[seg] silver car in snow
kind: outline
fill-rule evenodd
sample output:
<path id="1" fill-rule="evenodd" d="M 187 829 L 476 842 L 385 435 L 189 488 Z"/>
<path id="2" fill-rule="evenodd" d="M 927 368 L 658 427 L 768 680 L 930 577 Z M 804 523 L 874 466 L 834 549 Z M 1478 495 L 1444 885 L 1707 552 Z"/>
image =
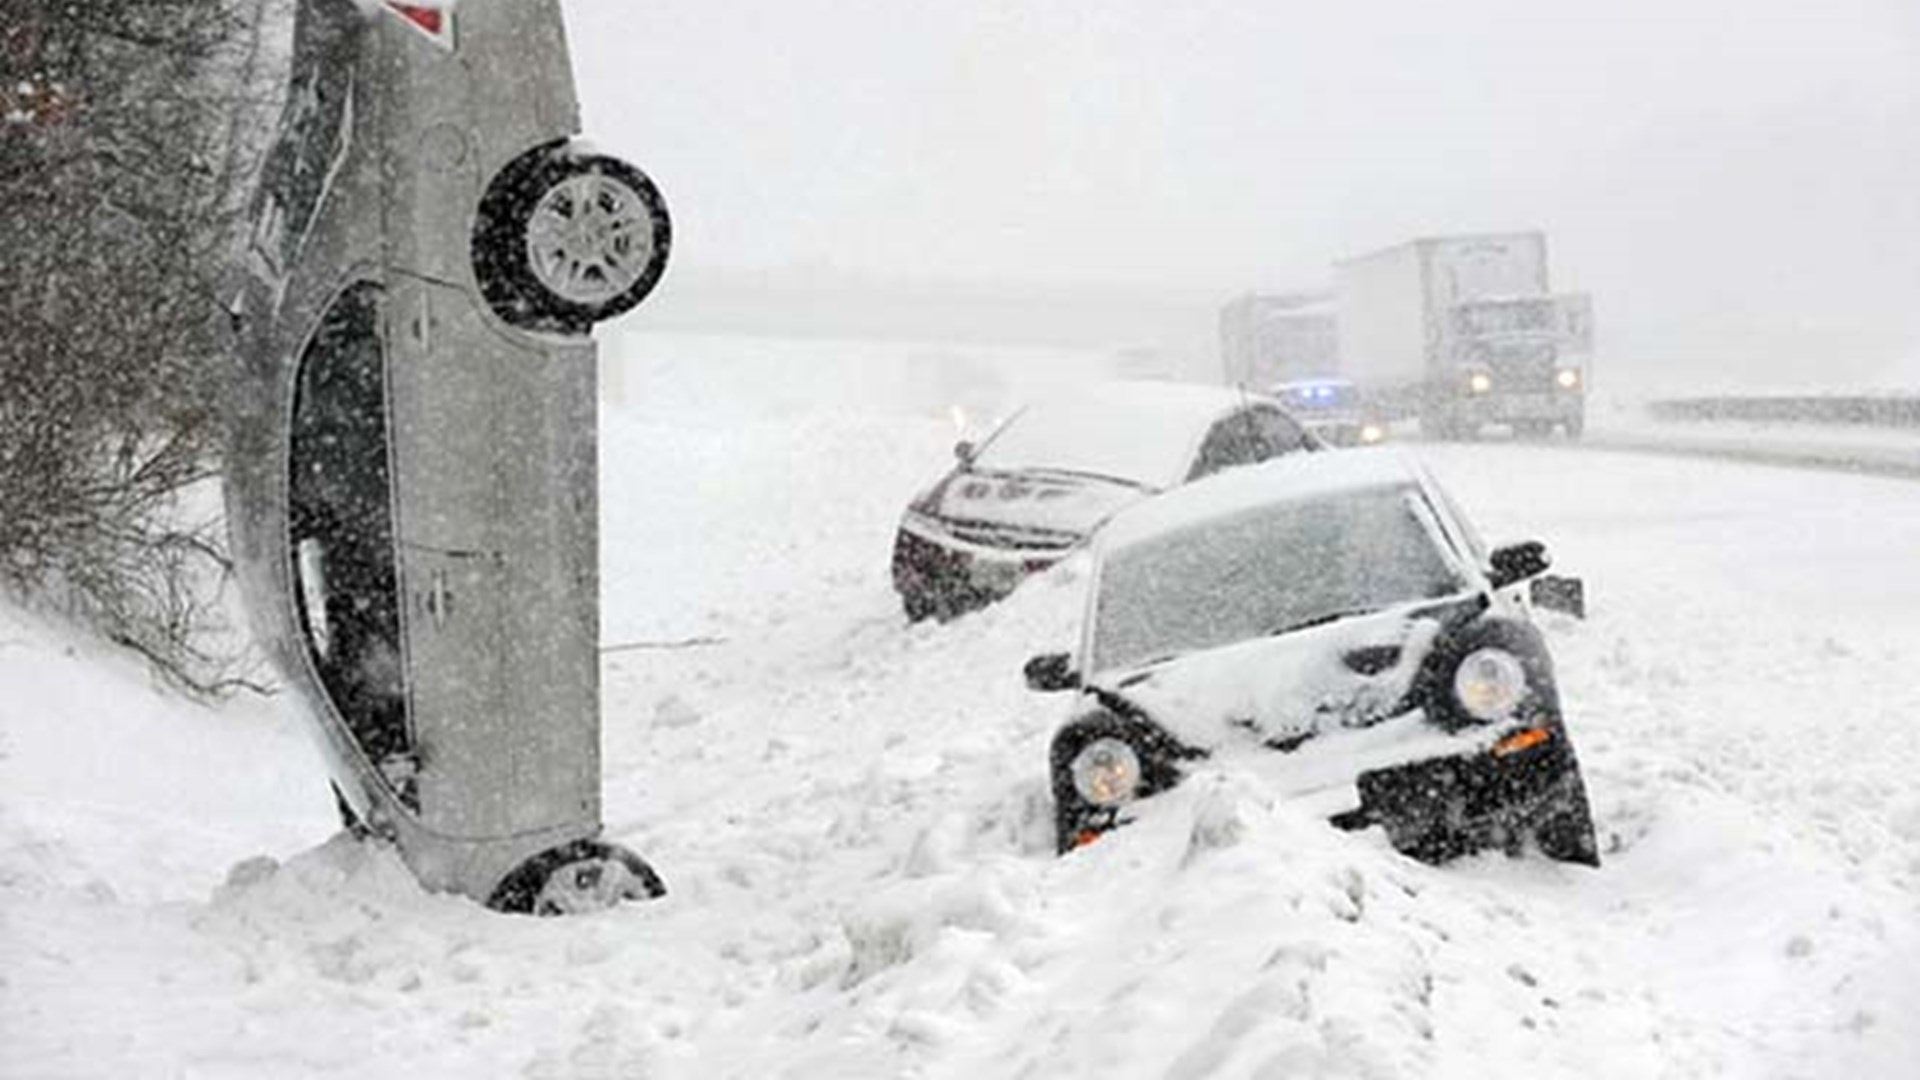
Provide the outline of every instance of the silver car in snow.
<path id="1" fill-rule="evenodd" d="M 285 109 L 255 196 L 246 285 L 236 309 L 245 355 L 232 407 L 226 495 L 234 549 L 254 624 L 319 736 L 346 816 L 392 841 L 425 886 L 469 894 L 501 910 L 561 913 L 662 892 L 657 875 L 633 853 L 600 840 L 596 377 L 591 325 L 637 305 L 660 279 L 670 244 L 668 217 L 655 186 L 632 165 L 577 148 L 578 109 L 556 0 L 469 0 L 447 3 L 299 0 Z"/>

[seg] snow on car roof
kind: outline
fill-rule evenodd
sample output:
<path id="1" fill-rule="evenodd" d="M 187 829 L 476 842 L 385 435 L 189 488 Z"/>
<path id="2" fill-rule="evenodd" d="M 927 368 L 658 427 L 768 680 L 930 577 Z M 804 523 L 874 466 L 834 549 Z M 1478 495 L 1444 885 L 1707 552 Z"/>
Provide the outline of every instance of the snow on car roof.
<path id="1" fill-rule="evenodd" d="M 1055 468 L 1078 470 L 1136 480 L 1164 488 L 1184 479 L 1195 446 L 1205 429 L 1216 419 L 1245 402 L 1269 399 L 1222 386 L 1150 380 L 1120 380 L 1096 383 L 1035 402 L 1014 416 L 981 449 L 977 463 L 985 469 Z"/>
<path id="2" fill-rule="evenodd" d="M 1327 452 L 1288 454 L 1257 465 L 1230 469 L 1129 508 L 1110 521 L 1096 537 L 1096 547 L 1106 552 L 1197 523 L 1273 503 L 1376 488 L 1419 485 L 1424 470 L 1399 448 L 1374 448 Z"/>

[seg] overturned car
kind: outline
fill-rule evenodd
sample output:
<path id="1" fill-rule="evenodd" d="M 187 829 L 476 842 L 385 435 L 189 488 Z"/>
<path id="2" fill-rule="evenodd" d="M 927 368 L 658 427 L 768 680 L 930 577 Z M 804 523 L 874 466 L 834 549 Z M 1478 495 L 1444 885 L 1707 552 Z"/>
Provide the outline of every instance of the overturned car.
<path id="1" fill-rule="evenodd" d="M 1142 801 L 1173 786 L 1206 760 L 1233 753 L 1286 796 L 1350 830 L 1380 825 L 1397 851 L 1433 863 L 1482 849 L 1537 850 L 1558 860 L 1598 865 L 1597 847 L 1583 780 L 1560 706 L 1551 660 L 1521 586 L 1547 569 L 1544 546 L 1530 541 L 1488 551 L 1432 476 L 1391 450 L 1289 457 L 1194 484 L 1118 515 L 1095 540 L 1092 581 L 1079 649 L 1029 660 L 1026 680 L 1037 691 L 1077 690 L 1076 712 L 1051 741 L 1051 769 L 1058 847 L 1065 854 L 1147 811 Z"/>

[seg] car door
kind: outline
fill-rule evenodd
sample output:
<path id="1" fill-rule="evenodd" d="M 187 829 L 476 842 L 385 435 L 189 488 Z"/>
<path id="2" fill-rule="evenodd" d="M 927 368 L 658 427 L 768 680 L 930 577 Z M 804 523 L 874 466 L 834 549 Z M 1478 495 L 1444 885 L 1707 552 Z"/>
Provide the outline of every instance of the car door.
<path id="1" fill-rule="evenodd" d="M 494 328 L 469 292 L 396 275 L 387 333 L 395 358 L 392 379 L 396 483 L 403 497 L 398 546 L 405 569 L 411 704 L 421 743 L 421 817 L 426 827 L 445 836 L 477 838 L 508 836 L 594 817 L 599 812 L 597 548 L 585 541 L 597 512 L 593 430 L 595 381 L 591 343 L 523 342 Z"/>

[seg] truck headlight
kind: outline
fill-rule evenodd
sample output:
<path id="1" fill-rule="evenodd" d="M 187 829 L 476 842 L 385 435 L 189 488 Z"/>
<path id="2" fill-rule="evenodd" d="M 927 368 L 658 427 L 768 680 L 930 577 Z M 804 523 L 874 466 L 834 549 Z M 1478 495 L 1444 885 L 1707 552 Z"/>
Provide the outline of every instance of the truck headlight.
<path id="1" fill-rule="evenodd" d="M 1508 717 L 1526 695 L 1527 685 L 1523 664 L 1515 655 L 1503 649 L 1489 647 L 1477 650 L 1464 658 L 1456 669 L 1453 688 L 1457 701 L 1470 716 L 1483 721 L 1493 721 Z"/>
<path id="2" fill-rule="evenodd" d="M 1558 370 L 1555 381 L 1560 388 L 1570 390 L 1577 388 L 1581 382 L 1581 375 L 1579 369 L 1565 368 Z"/>
<path id="3" fill-rule="evenodd" d="M 1485 394 L 1491 390 L 1492 382 L 1490 375 L 1484 372 L 1474 372 L 1469 379 L 1469 389 L 1476 394 Z"/>
<path id="4" fill-rule="evenodd" d="M 1134 798 L 1141 786 L 1142 776 L 1138 754 L 1126 741 L 1117 738 L 1103 737 L 1090 742 L 1077 753 L 1071 764 L 1071 774 L 1075 789 L 1082 799 L 1095 806 L 1104 807 L 1116 806 Z"/>

